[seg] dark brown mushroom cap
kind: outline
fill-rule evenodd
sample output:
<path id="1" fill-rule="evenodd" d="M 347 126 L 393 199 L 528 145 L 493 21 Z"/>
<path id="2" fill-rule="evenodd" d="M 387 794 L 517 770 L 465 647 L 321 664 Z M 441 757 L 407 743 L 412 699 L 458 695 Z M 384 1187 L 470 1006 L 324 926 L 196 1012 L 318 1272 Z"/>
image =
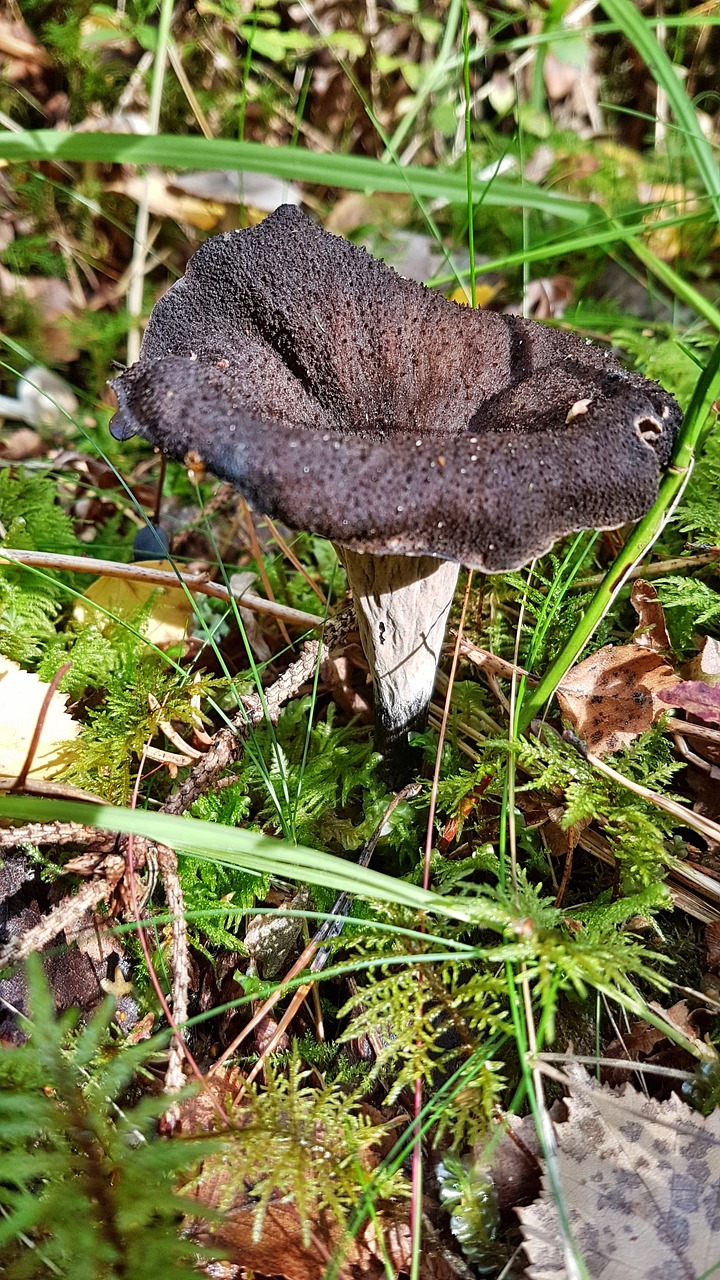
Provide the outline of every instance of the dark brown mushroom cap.
<path id="1" fill-rule="evenodd" d="M 139 362 L 113 382 L 120 406 L 110 428 L 119 439 L 138 433 L 178 460 L 197 453 L 208 469 L 233 483 L 259 510 L 362 551 L 435 555 L 492 572 L 515 568 L 547 550 L 559 536 L 585 528 L 612 528 L 642 515 L 656 498 L 660 471 L 667 465 L 680 418 L 677 403 L 657 385 L 623 371 L 609 354 L 575 337 L 530 322 L 462 307 L 406 279 L 354 246 L 323 231 L 294 207 L 283 207 L 257 227 L 212 238 L 193 256 L 185 276 L 154 306 Z"/>

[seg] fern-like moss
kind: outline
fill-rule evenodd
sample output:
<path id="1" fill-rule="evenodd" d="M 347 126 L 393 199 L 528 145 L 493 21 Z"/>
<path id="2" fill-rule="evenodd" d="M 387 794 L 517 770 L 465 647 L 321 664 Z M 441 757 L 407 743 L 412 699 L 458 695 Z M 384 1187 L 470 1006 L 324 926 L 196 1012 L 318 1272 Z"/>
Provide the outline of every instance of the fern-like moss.
<path id="1" fill-rule="evenodd" d="M 3 1276 L 11 1280 L 36 1280 L 45 1275 L 77 1280 L 147 1280 L 147 1276 L 193 1276 L 198 1249 L 182 1238 L 179 1229 L 184 1205 L 174 1193 L 177 1176 L 193 1169 L 211 1147 L 200 1140 L 162 1140 L 155 1136 L 157 1120 L 168 1104 L 163 1097 L 148 1097 L 130 1111 L 117 1103 L 139 1067 L 157 1051 L 157 1041 L 132 1047 L 114 1043 L 108 1029 L 113 1002 L 106 1004 L 79 1036 L 72 1033 L 68 1019 L 56 1021 L 52 999 L 37 959 L 31 958 L 28 967 L 32 1016 L 29 1043 L 0 1053 L 0 1243 Z"/>

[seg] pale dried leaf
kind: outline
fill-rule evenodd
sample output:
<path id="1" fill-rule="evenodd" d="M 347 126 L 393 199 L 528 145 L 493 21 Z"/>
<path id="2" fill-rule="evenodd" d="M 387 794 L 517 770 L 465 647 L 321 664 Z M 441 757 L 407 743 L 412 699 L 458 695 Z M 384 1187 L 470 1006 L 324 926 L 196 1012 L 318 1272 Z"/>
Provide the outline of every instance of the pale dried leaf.
<path id="1" fill-rule="evenodd" d="M 661 690 L 671 688 L 680 682 L 672 668 L 661 656 L 637 643 L 624 646 L 606 646 L 573 668 L 558 688 L 557 697 L 563 714 L 596 757 L 618 751 L 652 726 L 667 710 L 667 705 L 659 697 Z"/>
<path id="2" fill-rule="evenodd" d="M 0 656 L 0 775 L 13 778 L 18 776 L 23 766 L 49 685 L 34 674 L 26 672 L 18 664 Z M 80 726 L 67 711 L 67 695 L 56 691 L 50 702 L 29 774 L 32 778 L 53 778 L 67 768 L 75 756 L 73 741 L 79 736 Z"/>
<path id="3" fill-rule="evenodd" d="M 202 230 L 209 230 L 215 227 L 224 214 L 224 205 L 216 201 L 204 200 L 194 196 L 170 191 L 167 178 L 159 172 L 152 172 L 145 178 L 133 176 L 109 185 L 107 191 L 124 195 L 138 204 L 146 199 L 151 213 L 156 216 L 187 223 Z"/>
<path id="4" fill-rule="evenodd" d="M 667 629 L 663 607 L 655 587 L 647 580 L 639 579 L 634 583 L 631 593 L 631 602 L 638 615 L 638 624 L 634 638 L 635 643 L 659 653 L 672 653 L 672 645 Z"/>
<path id="5" fill-rule="evenodd" d="M 698 654 L 682 668 L 682 673 L 687 679 L 700 680 L 709 685 L 720 684 L 720 641 L 712 637 L 704 637 Z"/>
<path id="6" fill-rule="evenodd" d="M 591 1280 L 697 1280 L 720 1262 L 720 1112 L 705 1119 L 674 1096 L 662 1103 L 649 1099 L 627 1084 L 616 1090 L 597 1084 L 581 1067 L 573 1066 L 566 1071 L 571 1081 L 567 1123 L 556 1124 L 558 1170 L 571 1232 Z M 559 1217 L 546 1172 L 540 1201 L 519 1212 L 529 1266 L 526 1273 L 529 1280 L 568 1280 Z"/>
<path id="7" fill-rule="evenodd" d="M 92 621 L 101 628 L 106 624 L 106 613 L 124 618 L 132 617 L 154 596 L 152 610 L 142 632 L 148 640 L 158 646 L 181 643 L 185 639 L 193 612 L 192 603 L 181 587 L 161 588 L 143 581 L 120 578 L 100 577 L 93 582 L 82 597 L 78 598 L 73 613 L 76 620 L 82 624 Z M 173 571 L 173 565 L 168 560 L 144 561 L 144 567 Z M 98 605 L 100 609 L 93 609 L 91 605 Z"/>

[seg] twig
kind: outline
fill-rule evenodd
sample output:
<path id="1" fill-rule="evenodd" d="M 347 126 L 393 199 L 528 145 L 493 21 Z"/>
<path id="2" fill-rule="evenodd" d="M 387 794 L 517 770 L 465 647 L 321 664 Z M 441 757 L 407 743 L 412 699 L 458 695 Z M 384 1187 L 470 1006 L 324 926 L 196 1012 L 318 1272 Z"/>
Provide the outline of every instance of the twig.
<path id="1" fill-rule="evenodd" d="M 40 951 L 61 932 L 73 928 L 86 912 L 108 898 L 124 872 L 125 862 L 123 856 L 112 854 L 104 859 L 101 865 L 102 874 L 81 887 L 75 895 L 65 898 L 49 911 L 38 924 L 19 937 L 11 939 L 0 951 L 0 968 L 18 963 L 32 953 Z"/>
<path id="2" fill-rule="evenodd" d="M 143 180 L 143 188 L 137 211 L 128 294 L 129 331 L 127 349 L 128 363 L 133 364 L 138 359 L 140 347 L 140 320 L 142 308 L 145 267 L 148 245 L 150 187 L 147 173 Z M 148 115 L 149 134 L 157 134 L 159 129 L 162 95 L 173 10 L 173 0 L 161 0 L 159 20 L 156 39 L 150 103 Z"/>
<path id="3" fill-rule="evenodd" d="M 47 688 L 38 714 L 25 758 L 22 766 L 10 790 L 23 790 L 32 766 L 40 741 L 46 718 L 53 698 L 63 677 L 72 668 L 72 662 L 68 661 L 59 668 Z"/>
<path id="4" fill-rule="evenodd" d="M 313 629 L 322 626 L 324 619 L 248 592 L 236 597 L 223 585 L 209 581 L 205 577 L 158 569 L 138 564 L 127 564 L 94 558 L 33 551 L 18 551 L 2 547 L 0 551 L 0 558 L 31 567 L 126 579 L 169 588 L 187 587 L 191 592 L 231 602 L 235 599 L 241 606 L 290 624 Z"/>
<path id="5" fill-rule="evenodd" d="M 711 844 L 720 845 L 720 825 L 667 797 L 631 780 L 591 753 L 582 751 L 588 762 L 600 773 L 642 798 L 674 816 L 684 825 L 698 832 Z"/>
<path id="6" fill-rule="evenodd" d="M 231 724 L 221 729 L 215 737 L 213 744 L 198 762 L 186 780 L 162 808 L 162 812 L 177 815 L 185 812 L 196 799 L 207 792 L 222 771 L 239 757 L 245 740 L 253 728 L 261 723 L 266 714 L 274 721 L 281 708 L 312 676 L 317 665 L 319 647 L 321 664 L 327 657 L 331 649 L 355 624 L 354 611 L 348 610 L 327 624 L 323 641 L 307 641 L 300 656 L 262 695 L 254 694 L 243 697 L 241 710 L 236 714 Z"/>
<path id="7" fill-rule="evenodd" d="M 720 564 L 720 547 L 716 547 L 704 552 L 693 555 L 669 558 L 655 561 L 647 565 L 636 565 L 627 576 L 626 582 L 640 577 L 651 578 L 681 572 L 687 569 L 695 569 L 713 563 Z M 606 574 L 601 572 L 582 579 L 578 579 L 569 585 L 571 590 L 579 590 L 595 588 L 601 585 L 605 578 Z"/>
<path id="8" fill-rule="evenodd" d="M 97 842 L 97 851 L 104 853 L 111 851 L 117 843 L 117 836 L 111 833 L 106 833 L 80 823 L 30 823 L 20 827 L 0 828 L 0 848 L 15 848 L 22 844 L 31 844 L 39 846 L 51 845 L 81 844 L 91 842 Z"/>

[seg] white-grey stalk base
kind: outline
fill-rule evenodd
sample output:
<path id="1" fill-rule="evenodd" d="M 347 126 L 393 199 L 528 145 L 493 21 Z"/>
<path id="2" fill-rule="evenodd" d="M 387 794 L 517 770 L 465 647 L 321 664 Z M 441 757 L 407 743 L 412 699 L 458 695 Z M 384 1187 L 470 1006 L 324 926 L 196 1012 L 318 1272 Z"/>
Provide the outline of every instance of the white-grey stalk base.
<path id="1" fill-rule="evenodd" d="M 339 545 L 336 549 L 347 572 L 357 616 L 362 644 L 373 676 L 375 696 L 376 742 L 385 755 L 391 772 L 402 772 L 402 758 L 407 752 L 407 764 L 412 766 L 407 744 L 408 732 L 424 728 L 449 613 L 457 582 L 459 564 L 427 556 L 379 555 L 360 553 Z"/>

